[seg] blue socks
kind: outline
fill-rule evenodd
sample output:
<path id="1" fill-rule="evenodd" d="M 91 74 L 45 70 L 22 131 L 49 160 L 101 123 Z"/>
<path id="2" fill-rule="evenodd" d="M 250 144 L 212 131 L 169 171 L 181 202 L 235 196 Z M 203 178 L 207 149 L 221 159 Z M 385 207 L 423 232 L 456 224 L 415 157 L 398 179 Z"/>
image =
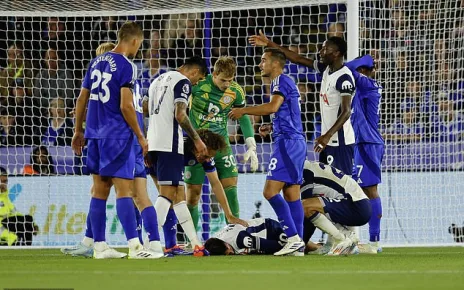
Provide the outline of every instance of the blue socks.
<path id="1" fill-rule="evenodd" d="M 298 234 L 301 237 L 303 237 L 303 226 L 304 214 L 303 207 L 301 201 L 299 199 L 295 201 L 287 201 L 288 206 Z"/>
<path id="2" fill-rule="evenodd" d="M 137 228 L 137 232 L 140 243 L 143 244 L 142 227 L 142 217 L 136 205 L 134 203 L 134 209 L 136 221 Z"/>
<path id="3" fill-rule="evenodd" d="M 101 242 L 105 241 L 106 223 L 106 200 L 92 198 L 90 204 L 89 215 L 90 219 L 88 219 L 91 224 L 91 232 L 93 233 L 93 237 L 95 242 Z M 131 210 L 133 212 L 132 207 Z"/>
<path id="4" fill-rule="evenodd" d="M 177 218 L 173 209 L 171 208 L 170 208 L 167 215 L 166 220 L 163 226 L 163 230 L 165 239 L 165 249 L 169 249 L 173 247 L 177 244 L 176 236 L 177 232 Z"/>
<path id="5" fill-rule="evenodd" d="M 289 206 L 282 196 L 278 194 L 268 200 L 275 212 L 278 218 L 278 220 L 284 230 L 284 231 L 288 238 L 298 235 L 293 219 L 291 215 Z"/>
<path id="6" fill-rule="evenodd" d="M 127 240 L 130 240 L 134 238 L 138 238 L 137 230 L 137 226 L 134 208 L 133 200 L 130 196 L 116 199 L 116 208 L 118 216 L 126 236 Z M 92 222 L 93 225 L 93 219 Z"/>
<path id="7" fill-rule="evenodd" d="M 369 221 L 369 227 L 370 241 L 372 242 L 376 242 L 380 240 L 380 224 L 382 213 L 382 208 L 381 201 L 380 197 L 374 199 L 370 199 L 370 203 L 372 208 L 372 213 L 371 217 Z"/>
<path id="8" fill-rule="evenodd" d="M 90 210 L 89 208 L 89 212 L 87 216 L 86 222 L 86 226 L 85 237 L 87 237 L 93 239 L 93 234 L 91 226 L 90 214 Z"/>
<path id="9" fill-rule="evenodd" d="M 146 208 L 141 212 L 141 216 L 143 220 L 143 223 L 149 239 L 149 241 L 159 241 L 160 237 L 158 227 L 157 217 L 155 209 L 153 206 L 151 206 Z"/>

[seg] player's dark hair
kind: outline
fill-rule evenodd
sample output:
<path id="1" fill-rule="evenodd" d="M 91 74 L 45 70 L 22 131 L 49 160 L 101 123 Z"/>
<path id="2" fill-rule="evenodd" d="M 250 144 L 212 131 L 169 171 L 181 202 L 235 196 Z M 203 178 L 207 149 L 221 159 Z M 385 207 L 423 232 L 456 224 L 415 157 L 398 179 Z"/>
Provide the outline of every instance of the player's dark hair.
<path id="1" fill-rule="evenodd" d="M 270 53 L 270 56 L 273 61 L 279 61 L 282 67 L 284 67 L 286 63 L 286 57 L 284 53 L 281 49 L 268 47 L 264 49 L 264 53 Z"/>
<path id="2" fill-rule="evenodd" d="M 215 151 L 222 151 L 226 149 L 227 145 L 222 135 L 215 133 L 206 129 L 200 129 L 196 131 L 199 135 L 202 141 L 204 142 L 208 149 L 211 149 Z"/>
<path id="3" fill-rule="evenodd" d="M 346 55 L 347 51 L 347 44 L 345 40 L 341 37 L 334 36 L 327 39 L 327 43 L 328 42 L 332 45 L 336 46 L 341 54 L 343 58 Z"/>
<path id="4" fill-rule="evenodd" d="M 0 175 L 7 175 L 7 171 L 4 167 L 0 167 Z"/>
<path id="5" fill-rule="evenodd" d="M 227 247 L 225 244 L 225 242 L 217 238 L 211 238 L 207 240 L 204 245 L 205 249 L 213 256 L 214 255 L 225 255 L 227 248 Z"/>
<path id="6" fill-rule="evenodd" d="M 130 40 L 136 37 L 144 38 L 143 37 L 143 32 L 139 25 L 137 23 L 130 21 L 124 23 L 121 27 L 118 32 L 118 41 L 125 41 Z"/>
<path id="7" fill-rule="evenodd" d="M 183 66 L 188 67 L 196 66 L 197 67 L 200 69 L 200 73 L 204 75 L 206 75 L 208 72 L 208 68 L 206 62 L 202 57 L 198 56 L 194 56 L 189 58 L 184 62 Z"/>

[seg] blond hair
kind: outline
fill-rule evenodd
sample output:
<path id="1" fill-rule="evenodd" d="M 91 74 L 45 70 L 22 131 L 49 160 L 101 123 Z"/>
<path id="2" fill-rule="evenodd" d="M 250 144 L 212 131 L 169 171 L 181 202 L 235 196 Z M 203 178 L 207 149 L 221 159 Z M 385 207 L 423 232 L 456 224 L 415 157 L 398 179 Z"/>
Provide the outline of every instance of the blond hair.
<path id="1" fill-rule="evenodd" d="M 214 72 L 217 76 L 218 75 L 222 73 L 227 77 L 231 77 L 235 76 L 236 70 L 236 64 L 233 58 L 228 56 L 220 56 L 214 65 Z"/>
<path id="2" fill-rule="evenodd" d="M 96 56 L 98 56 L 114 49 L 116 45 L 114 43 L 110 42 L 106 42 L 99 45 L 96 50 Z"/>

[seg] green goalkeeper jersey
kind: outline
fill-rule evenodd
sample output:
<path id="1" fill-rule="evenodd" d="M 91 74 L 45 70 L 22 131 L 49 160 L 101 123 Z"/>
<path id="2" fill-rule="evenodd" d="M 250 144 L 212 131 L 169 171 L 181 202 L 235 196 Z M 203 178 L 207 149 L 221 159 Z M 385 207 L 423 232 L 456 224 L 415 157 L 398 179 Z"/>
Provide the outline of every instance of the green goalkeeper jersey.
<path id="1" fill-rule="evenodd" d="M 205 79 L 193 87 L 189 115 L 190 120 L 196 129 L 207 129 L 223 136 L 228 141 L 227 121 L 229 113 L 233 107 L 245 107 L 245 95 L 243 90 L 238 83 L 232 82 L 229 88 L 225 91 L 219 90 L 213 82 L 212 76 L 210 73 Z"/>

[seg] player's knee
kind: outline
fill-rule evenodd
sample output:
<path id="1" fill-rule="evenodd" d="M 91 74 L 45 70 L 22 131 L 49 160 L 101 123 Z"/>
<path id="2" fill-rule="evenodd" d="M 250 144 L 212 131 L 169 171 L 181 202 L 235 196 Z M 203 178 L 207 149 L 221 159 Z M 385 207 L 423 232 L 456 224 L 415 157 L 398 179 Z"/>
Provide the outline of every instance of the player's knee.
<path id="1" fill-rule="evenodd" d="M 187 204 L 193 206 L 199 205 L 198 204 L 201 194 L 201 184 L 200 186 L 196 185 L 187 185 Z"/>
<path id="2" fill-rule="evenodd" d="M 374 199 L 379 197 L 378 191 L 377 189 L 377 185 L 373 185 L 375 186 L 364 187 L 363 190 L 365 194 L 366 194 L 369 199 Z"/>

